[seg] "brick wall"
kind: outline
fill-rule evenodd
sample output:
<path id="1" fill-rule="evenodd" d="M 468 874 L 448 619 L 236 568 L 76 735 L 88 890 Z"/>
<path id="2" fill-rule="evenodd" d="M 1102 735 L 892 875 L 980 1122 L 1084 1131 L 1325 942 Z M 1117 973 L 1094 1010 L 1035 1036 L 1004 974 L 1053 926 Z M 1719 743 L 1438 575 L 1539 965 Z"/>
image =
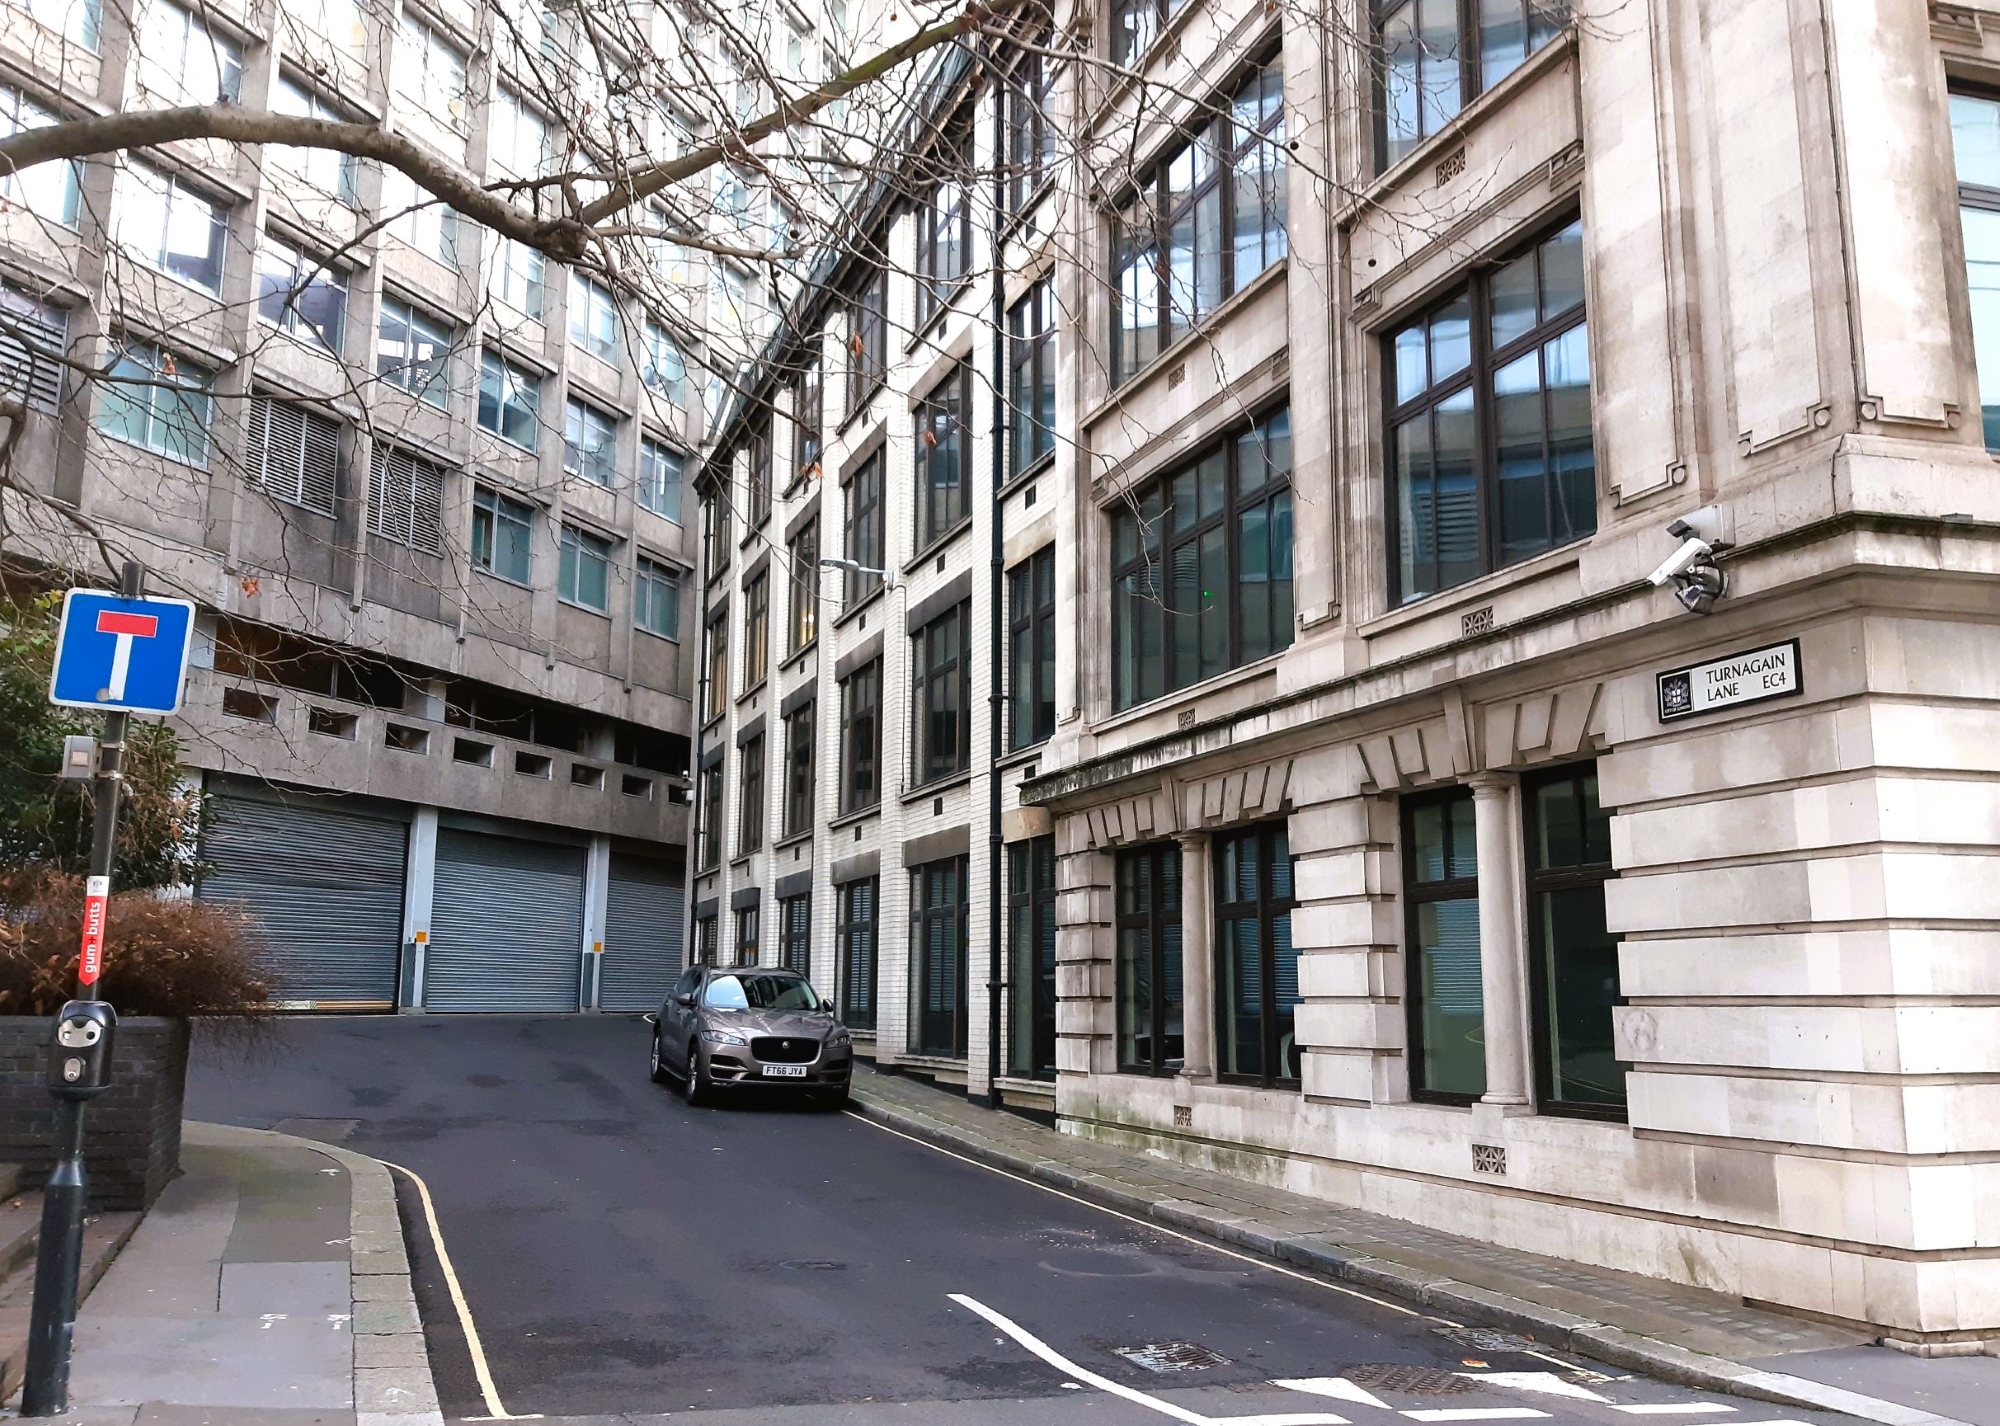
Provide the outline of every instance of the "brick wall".
<path id="1" fill-rule="evenodd" d="M 137 1016 L 118 1022 L 112 1086 L 86 1105 L 86 1162 L 92 1211 L 127 1211 L 148 1208 L 178 1170 L 183 1096 L 190 1032 L 186 1020 Z M 0 1017 L 0 1161 L 22 1165 L 24 1188 L 39 1187 L 53 1167 L 53 1103 L 46 1085 L 47 1046 L 52 1032 L 52 1017 Z"/>

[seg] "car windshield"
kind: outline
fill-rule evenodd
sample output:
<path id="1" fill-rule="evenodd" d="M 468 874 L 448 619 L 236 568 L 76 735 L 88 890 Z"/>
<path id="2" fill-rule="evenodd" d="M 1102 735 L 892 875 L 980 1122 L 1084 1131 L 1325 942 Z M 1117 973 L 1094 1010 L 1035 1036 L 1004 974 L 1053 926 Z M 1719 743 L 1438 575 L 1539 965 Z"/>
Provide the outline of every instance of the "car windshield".
<path id="1" fill-rule="evenodd" d="M 819 1007 L 818 998 L 806 980 L 793 976 L 763 974 L 721 976 L 711 982 L 704 997 L 704 1004 L 711 1009 L 755 1009 L 785 1011 L 816 1011 Z"/>

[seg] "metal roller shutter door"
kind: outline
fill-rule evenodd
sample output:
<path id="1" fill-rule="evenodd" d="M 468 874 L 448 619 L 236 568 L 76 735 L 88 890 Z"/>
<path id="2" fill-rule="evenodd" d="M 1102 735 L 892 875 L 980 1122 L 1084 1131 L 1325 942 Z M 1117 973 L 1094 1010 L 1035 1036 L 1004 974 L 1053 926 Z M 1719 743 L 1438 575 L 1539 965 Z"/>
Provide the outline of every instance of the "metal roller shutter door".
<path id="1" fill-rule="evenodd" d="M 580 848 L 442 828 L 438 835 L 430 941 L 425 954 L 424 1004 L 430 1011 L 576 1011 L 578 1005 L 585 853 Z"/>
<path id="2" fill-rule="evenodd" d="M 678 874 L 662 861 L 613 854 L 610 860 L 604 950 L 600 971 L 599 1006 L 606 1011 L 658 1011 L 682 966 L 684 937 L 684 891 Z"/>
<path id="3" fill-rule="evenodd" d="M 402 929 L 407 826 L 398 821 L 320 805 L 268 801 L 220 794 L 212 801 L 213 819 L 203 836 L 202 855 L 209 868 L 196 893 L 204 901 L 243 903 L 261 924 L 266 947 L 260 958 L 273 974 L 280 999 L 326 1009 L 392 1008 L 395 1004 Z"/>

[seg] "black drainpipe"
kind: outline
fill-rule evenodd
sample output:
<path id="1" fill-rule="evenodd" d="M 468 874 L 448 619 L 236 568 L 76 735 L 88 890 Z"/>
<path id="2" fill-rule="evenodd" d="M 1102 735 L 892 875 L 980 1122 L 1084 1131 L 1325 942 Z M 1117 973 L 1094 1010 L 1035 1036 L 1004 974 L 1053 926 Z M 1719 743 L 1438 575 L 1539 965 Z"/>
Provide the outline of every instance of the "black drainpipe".
<path id="1" fill-rule="evenodd" d="M 989 1035 L 987 1108 L 1002 1108 L 1002 1096 L 998 1081 L 1002 1065 L 1003 909 L 1002 775 L 996 765 L 1003 746 L 1005 626 L 1003 604 L 1002 484 L 1005 473 L 1004 447 L 1007 433 L 1005 342 L 1005 275 L 1001 256 L 1006 180 L 1006 86 L 998 81 L 996 64 L 994 221 L 992 227 L 993 398 L 992 403 L 990 546 L 990 644 L 991 648 L 989 794 Z"/>
<path id="2" fill-rule="evenodd" d="M 695 605 L 698 617 L 691 642 L 697 650 L 698 672 L 693 713 L 697 732 L 693 746 L 690 793 L 690 835 L 684 875 L 685 884 L 684 909 L 688 947 L 683 969 L 697 964 L 699 924 L 695 916 L 697 875 L 700 854 L 701 815 L 706 811 L 701 796 L 703 782 L 701 758 L 704 750 L 707 662 L 702 642 L 705 637 L 707 613 L 706 538 L 698 535 L 695 562 Z M 696 507 L 698 531 L 706 531 L 697 480 Z M 720 942 L 720 927 L 718 923 L 718 946 Z"/>

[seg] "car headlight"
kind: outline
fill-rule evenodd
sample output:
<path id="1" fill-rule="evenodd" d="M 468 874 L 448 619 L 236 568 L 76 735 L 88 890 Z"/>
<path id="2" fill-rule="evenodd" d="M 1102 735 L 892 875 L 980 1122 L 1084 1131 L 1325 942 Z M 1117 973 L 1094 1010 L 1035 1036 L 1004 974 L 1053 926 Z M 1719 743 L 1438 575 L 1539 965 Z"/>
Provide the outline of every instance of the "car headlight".
<path id="1" fill-rule="evenodd" d="M 708 1043 L 716 1045 L 747 1046 L 748 1038 L 741 1033 L 731 1030 L 711 1027 L 702 1029 L 701 1038 Z"/>
<path id="2" fill-rule="evenodd" d="M 852 1041 L 851 1033 L 846 1028 L 835 1028 L 828 1037 L 827 1044 L 831 1047 L 845 1047 L 850 1045 Z"/>

